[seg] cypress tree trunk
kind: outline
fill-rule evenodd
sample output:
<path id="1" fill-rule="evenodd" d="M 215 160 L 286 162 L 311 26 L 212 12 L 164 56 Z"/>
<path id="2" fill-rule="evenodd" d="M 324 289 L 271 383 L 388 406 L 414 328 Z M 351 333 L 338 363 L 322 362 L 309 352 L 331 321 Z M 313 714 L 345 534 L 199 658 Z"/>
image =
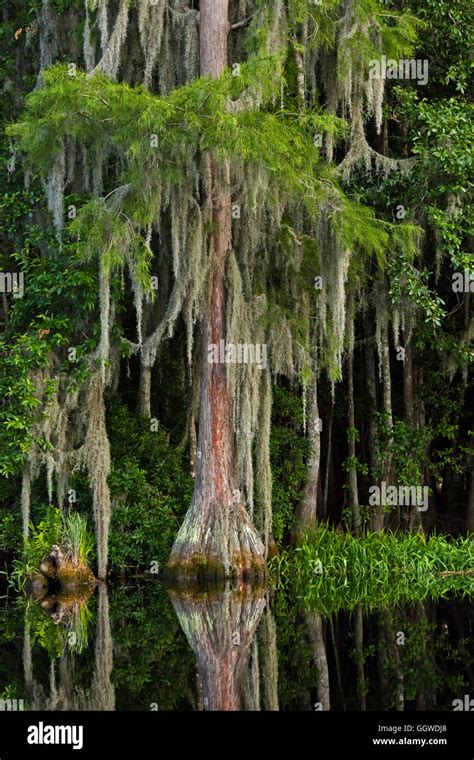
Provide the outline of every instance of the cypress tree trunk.
<path id="1" fill-rule="evenodd" d="M 334 409 L 334 403 L 331 399 L 331 409 L 328 426 L 327 449 L 326 465 L 325 469 L 324 486 L 323 499 L 322 518 L 326 520 L 328 507 L 329 483 L 331 465 L 332 445 L 332 436 Z"/>
<path id="2" fill-rule="evenodd" d="M 264 692 L 264 707 L 266 711 L 279 711 L 278 683 L 278 654 L 276 628 L 268 597 L 267 602 L 263 616 L 262 622 L 258 631 L 258 636 L 260 636 L 262 657 L 262 677 Z"/>
<path id="3" fill-rule="evenodd" d="M 383 410 L 385 417 L 385 423 L 389 431 L 392 431 L 393 425 L 392 396 L 391 370 L 390 361 L 390 352 L 388 327 L 385 320 L 381 328 L 381 352 L 383 399 Z M 387 443 L 387 448 L 383 465 L 382 474 L 382 479 L 388 485 L 393 483 L 393 457 L 392 450 L 393 440 L 390 433 L 390 437 Z M 398 507 L 397 519 L 398 523 L 400 519 L 400 511 Z"/>
<path id="4" fill-rule="evenodd" d="M 414 425 L 414 410 L 413 387 L 413 370 L 412 351 L 411 340 L 407 344 L 405 350 L 405 357 L 403 377 L 404 385 L 404 403 L 405 419 L 410 425 Z"/>
<path id="5" fill-rule="evenodd" d="M 355 426 L 355 412 L 354 401 L 353 378 L 353 353 L 350 351 L 348 361 L 348 426 L 350 430 L 349 436 L 348 449 L 349 458 L 354 461 L 356 457 Z M 350 505 L 352 510 L 352 527 L 357 536 L 360 534 L 362 525 L 359 504 L 357 471 L 354 465 L 349 470 L 349 492 L 351 501 Z"/>
<path id="6" fill-rule="evenodd" d="M 300 504 L 298 505 L 297 514 L 298 522 L 296 530 L 297 535 L 301 535 L 306 530 L 316 524 L 317 520 L 318 485 L 319 479 L 321 448 L 321 441 L 320 424 L 317 389 L 317 380 L 315 376 L 314 382 L 309 386 L 310 402 L 309 427 L 309 436 L 311 447 L 311 456 L 308 468 L 308 478 Z"/>
<path id="7" fill-rule="evenodd" d="M 367 389 L 371 404 L 369 420 L 369 450 L 371 474 L 374 482 L 374 478 L 379 478 L 380 474 L 379 447 L 377 421 L 376 422 L 377 404 L 377 391 L 373 344 L 370 339 L 370 333 L 369 333 L 365 349 L 366 353 L 366 367 Z M 375 532 L 382 531 L 384 527 L 384 506 L 381 504 L 374 507 L 371 517 L 370 529 Z"/>
<path id="8" fill-rule="evenodd" d="M 140 416 L 151 417 L 151 366 L 144 364 L 146 363 L 141 362 L 140 367 L 140 380 L 137 410 Z"/>
<path id="9" fill-rule="evenodd" d="M 363 614 L 360 606 L 357 606 L 354 611 L 354 637 L 356 662 L 357 684 L 357 693 L 359 705 L 359 709 L 362 711 L 366 711 L 366 687 L 364 661 L 363 642 Z"/>
<path id="10" fill-rule="evenodd" d="M 404 684 L 404 676 L 399 646 L 396 639 L 397 633 L 392 614 L 389 610 L 381 610 L 378 616 L 377 647 L 377 658 L 380 684 L 381 698 L 384 710 L 396 709 L 398 711 L 403 711 L 405 707 Z"/>
<path id="11" fill-rule="evenodd" d="M 249 579 L 262 575 L 265 562 L 265 548 L 245 509 L 236 481 L 232 416 L 232 403 L 229 393 L 226 364 L 207 362 L 210 344 L 219 345 L 226 337 L 226 303 L 225 266 L 232 245 L 231 232 L 232 211 L 229 162 L 218 163 L 211 161 L 213 218 L 211 280 L 207 307 L 202 324 L 202 349 L 203 355 L 197 459 L 195 488 L 191 506 L 176 539 L 168 564 L 168 571 L 179 581 L 191 581 L 203 575 L 209 578 L 234 576 Z M 200 7 L 200 41 L 201 75 L 217 77 L 227 68 L 227 39 L 229 30 L 228 11 L 229 0 L 202 0 Z"/>
<path id="12" fill-rule="evenodd" d="M 331 639 L 331 643 L 333 652 L 335 667 L 336 678 L 341 708 L 344 712 L 346 710 L 344 692 L 342 681 L 340 662 L 338 641 L 336 639 L 335 626 L 332 618 L 329 618 L 328 623 Z"/>
<path id="13" fill-rule="evenodd" d="M 411 344 L 413 328 L 411 318 L 406 332 L 407 338 L 406 342 L 403 378 L 404 416 L 407 423 L 411 426 L 417 427 L 415 417 L 414 396 L 413 377 L 414 379 L 413 364 L 412 344 Z M 422 530 L 422 522 L 421 515 L 416 506 L 412 506 L 410 514 L 409 523 L 410 530 Z"/>
<path id="14" fill-rule="evenodd" d="M 356 439 L 354 389 L 354 332 L 355 310 L 354 297 L 350 293 L 347 308 L 350 321 L 349 332 L 348 360 L 347 381 L 348 407 L 348 426 L 349 430 L 348 441 L 348 455 L 351 461 L 351 466 L 348 472 L 348 480 L 350 504 L 352 515 L 352 528 L 357 536 L 361 533 L 362 525 L 359 502 L 357 470 L 355 465 L 356 453 Z"/>

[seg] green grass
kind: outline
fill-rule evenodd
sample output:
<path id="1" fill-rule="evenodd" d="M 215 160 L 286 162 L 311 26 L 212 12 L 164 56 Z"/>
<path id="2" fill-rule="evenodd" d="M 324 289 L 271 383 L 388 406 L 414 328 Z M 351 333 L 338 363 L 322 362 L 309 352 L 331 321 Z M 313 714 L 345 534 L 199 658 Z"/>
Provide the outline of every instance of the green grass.
<path id="1" fill-rule="evenodd" d="M 474 545 L 471 539 L 435 535 L 426 540 L 421 534 L 370 533 L 360 538 L 347 534 L 338 533 L 326 526 L 320 526 L 305 536 L 299 547 L 270 562 L 270 569 L 278 584 L 293 585 L 304 606 L 311 609 L 316 609 L 323 614 L 331 614 L 341 609 L 351 610 L 360 605 L 367 610 L 409 602 L 419 602 L 429 597 L 438 598 L 450 595 L 471 595 L 474 590 Z"/>
<path id="2" fill-rule="evenodd" d="M 81 565 L 86 565 L 94 547 L 94 540 L 85 517 L 77 512 L 70 512 L 63 517 L 62 542 L 67 553 L 71 558 L 74 564 Z"/>

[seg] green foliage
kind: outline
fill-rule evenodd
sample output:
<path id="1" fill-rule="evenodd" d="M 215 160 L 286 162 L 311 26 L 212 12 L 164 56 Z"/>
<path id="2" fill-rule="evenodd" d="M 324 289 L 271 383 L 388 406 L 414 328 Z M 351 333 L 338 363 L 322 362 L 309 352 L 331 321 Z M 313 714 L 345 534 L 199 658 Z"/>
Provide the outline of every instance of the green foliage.
<path id="1" fill-rule="evenodd" d="M 15 552 L 19 551 L 21 541 L 20 537 L 21 533 L 21 526 L 19 520 L 15 520 L 15 516 L 10 512 L 2 510 L 0 514 L 0 551 L 4 551 L 8 552 L 15 551 Z"/>
<path id="2" fill-rule="evenodd" d="M 186 164 L 205 151 L 220 159 L 228 159 L 265 167 L 273 185 L 284 189 L 289 197 L 304 203 L 309 213 L 315 217 L 323 204 L 332 204 L 331 221 L 344 246 L 357 247 L 380 258 L 390 242 L 387 225 L 381 225 L 371 210 L 346 197 L 338 186 L 333 171 L 323 164 L 314 142 L 314 129 L 340 135 L 343 130 L 342 121 L 319 111 L 299 113 L 263 110 L 272 104 L 275 58 L 257 58 L 241 65 L 238 77 L 227 71 L 218 79 L 199 79 L 162 97 L 152 96 L 142 88 L 114 82 L 99 74 L 87 78 L 81 71 L 71 77 L 64 66 L 56 65 L 44 73 L 45 86 L 29 95 L 24 121 L 9 128 L 9 134 L 18 138 L 20 146 L 40 172 L 45 173 L 67 137 L 73 137 L 89 147 L 99 148 L 105 146 L 126 156 L 126 167 L 119 188 L 104 199 L 91 201 L 84 206 L 71 226 L 71 234 L 80 236 L 79 248 L 86 258 L 99 249 L 106 269 L 120 267 L 129 244 L 135 244 L 145 284 L 148 284 L 147 253 L 139 232 L 155 218 L 157 189 L 164 181 L 177 184 L 183 181 Z M 232 108 L 231 103 L 243 95 L 248 99 L 257 87 L 260 108 Z M 74 105 L 79 101 L 82 108 L 78 111 Z"/>
<path id="3" fill-rule="evenodd" d="M 277 638 L 278 664 L 278 690 L 279 706 L 281 710 L 299 709 L 300 700 L 310 689 L 314 689 L 318 682 L 318 672 L 314 664 L 312 652 L 306 625 L 303 616 L 303 612 L 296 600 L 280 590 L 275 596 L 272 606 L 272 613 L 275 619 Z"/>
<path id="4" fill-rule="evenodd" d="M 410 193 L 422 198 L 428 223 L 437 231 L 439 238 L 438 246 L 441 253 L 448 256 L 453 267 L 468 268 L 473 265 L 473 251 L 466 252 L 465 242 L 472 233 L 474 226 L 473 182 L 474 152 L 474 106 L 463 99 L 454 97 L 433 102 L 418 97 L 414 92 L 397 89 L 402 114 L 412 124 L 412 151 L 420 160 L 414 167 L 413 184 Z"/>
<path id="5" fill-rule="evenodd" d="M 158 584 L 150 583 L 112 589 L 110 597 L 110 612 L 112 621 L 114 645 L 114 664 L 113 679 L 116 692 L 117 709 L 151 710 L 151 704 L 157 704 L 159 710 L 189 709 L 189 698 L 195 678 L 195 659 L 182 631 L 165 589 Z"/>
<path id="6" fill-rule="evenodd" d="M 33 422 L 35 418 L 35 412 L 40 403 L 31 375 L 32 370 L 47 366 L 49 355 L 49 347 L 47 342 L 43 340 L 43 330 L 50 330 L 47 320 L 39 320 L 28 333 L 16 336 L 15 340 L 8 343 L 4 336 L 0 336 L 0 351 L 2 370 L 0 377 L 0 394 L 1 398 L 0 413 L 0 448 L 2 452 L 0 462 L 0 475 L 7 476 L 18 473 L 31 446 L 35 443 L 42 443 L 33 432 Z M 54 384 L 49 384 L 49 395 L 54 391 Z M 55 339 L 61 340 L 60 334 L 56 332 Z"/>
<path id="7" fill-rule="evenodd" d="M 160 426 L 156 432 L 150 432 L 150 420 L 137 418 L 122 404 L 113 404 L 108 419 L 111 443 L 112 463 L 110 486 L 114 502 L 109 547 L 109 558 L 111 569 L 119 573 L 150 571 L 151 563 L 156 562 L 161 569 L 167 560 L 182 517 L 192 497 L 193 480 L 186 472 L 184 459 L 181 452 L 170 445 L 166 430 Z"/>
<path id="8" fill-rule="evenodd" d="M 24 238 L 21 250 L 12 255 L 16 266 L 23 275 L 25 285 L 23 298 L 14 299 L 10 309 L 7 329 L 0 337 L 0 422 L 0 475 L 10 477 L 19 473 L 27 455 L 34 443 L 44 447 L 44 441 L 34 433 L 33 424 L 42 403 L 47 415 L 48 403 L 56 389 L 56 381 L 47 382 L 43 394 L 35 387 L 34 374 L 50 365 L 53 353 L 62 360 L 62 369 L 70 378 L 71 387 L 82 382 L 89 369 L 86 357 L 97 343 L 93 328 L 88 336 L 83 330 L 89 315 L 97 316 L 96 289 L 96 277 L 94 272 L 77 263 L 77 254 L 74 246 L 66 246 L 58 253 L 50 236 L 35 225 L 31 225 Z M 68 360 L 67 349 L 72 345 L 76 348 L 76 359 L 74 363 Z M 50 255 L 40 254 L 46 249 Z"/>
<path id="9" fill-rule="evenodd" d="M 474 20 L 473 6 L 471 0 L 408 0 L 407 7 L 411 8 L 418 18 L 428 24 L 429 33 L 424 34 L 421 39 L 421 45 L 418 51 L 419 57 L 428 57 L 430 69 L 430 85 L 433 89 L 435 97 L 439 97 L 440 87 L 444 90 L 454 86 L 455 91 L 462 94 L 466 93 L 472 80 L 472 55 Z"/>
<path id="10" fill-rule="evenodd" d="M 38 570 L 42 561 L 49 553 L 54 544 L 60 544 L 63 530 L 63 521 L 61 509 L 44 505 L 44 515 L 37 525 L 30 523 L 30 529 L 29 536 L 24 545 L 22 560 L 23 564 L 28 568 Z"/>
<path id="11" fill-rule="evenodd" d="M 345 79 L 351 67 L 366 71 L 371 60 L 379 59 L 382 54 L 396 60 L 410 56 L 413 52 L 419 31 L 426 25 L 409 11 L 399 12 L 385 6 L 378 0 L 359 0 L 354 6 L 354 17 L 357 22 L 356 26 L 340 40 L 338 47 L 338 74 L 341 80 Z M 377 40 L 379 34 L 381 45 Z"/>
<path id="12" fill-rule="evenodd" d="M 19 546 L 14 547 L 19 555 L 13 562 L 13 568 L 10 579 L 10 585 L 16 588 L 24 588 L 28 576 L 33 573 L 38 573 L 42 561 L 50 552 L 54 544 L 59 545 L 66 557 L 70 558 L 74 564 L 87 565 L 94 551 L 94 539 L 88 519 L 77 512 L 70 512 L 65 514 L 58 508 L 48 504 L 37 504 L 35 510 L 41 517 L 37 523 L 30 522 L 28 538 L 24 541 L 20 551 Z M 14 525 L 14 519 L 10 512 L 4 516 L 4 524 Z"/>
<path id="13" fill-rule="evenodd" d="M 16 604 L 23 612 L 30 631 L 32 647 L 38 646 L 45 651 L 51 660 L 58 660 L 72 652 L 78 655 L 87 650 L 94 630 L 95 614 L 93 601 L 78 600 L 71 607 L 69 614 L 65 615 L 59 624 L 55 622 L 53 618 L 43 610 L 40 603 L 19 597 Z M 61 603 L 60 595 L 57 602 Z"/>
<path id="14" fill-rule="evenodd" d="M 302 493 L 307 476 L 307 466 L 306 461 L 310 454 L 310 445 L 308 439 L 303 436 L 303 414 L 301 400 L 298 394 L 285 389 L 281 386 L 277 386 L 274 393 L 273 406 L 273 423 L 271 432 L 270 447 L 271 463 L 273 480 L 272 495 L 273 519 L 273 532 L 276 542 L 281 545 L 284 539 L 291 532 L 295 524 L 295 510 Z"/>

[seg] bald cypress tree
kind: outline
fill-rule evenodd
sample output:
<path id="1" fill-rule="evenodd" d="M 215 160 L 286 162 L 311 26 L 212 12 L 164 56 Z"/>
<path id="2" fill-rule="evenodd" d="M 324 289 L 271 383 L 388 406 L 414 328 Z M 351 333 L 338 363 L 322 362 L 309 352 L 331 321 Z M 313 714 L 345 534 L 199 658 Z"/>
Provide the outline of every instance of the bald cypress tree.
<path id="1" fill-rule="evenodd" d="M 86 372 L 72 391 L 59 354 L 35 379 L 39 397 L 46 406 L 48 382 L 55 377 L 54 414 L 37 415 L 34 425 L 50 444 L 47 450 L 34 445 L 27 454 L 23 480 L 24 525 L 28 524 L 29 488 L 43 466 L 62 500 L 72 474 L 85 469 L 92 493 L 98 543 L 99 575 L 106 577 L 110 510 L 110 453 L 105 418 L 105 397 L 119 382 L 121 354 L 140 358 L 139 412 L 150 417 L 153 375 L 164 340 L 174 340 L 179 319 L 185 326 L 188 374 L 194 383 L 192 408 L 199 406 L 195 490 L 169 560 L 169 570 L 185 581 L 203 575 L 248 578 L 262 575 L 272 529 L 270 452 L 272 384 L 280 376 L 310 392 L 310 426 L 318 422 L 317 382 L 325 372 L 332 389 L 343 379 L 344 360 L 355 344 L 347 325 L 357 311 L 355 302 L 348 310 L 348 285 L 364 293 L 364 265 L 370 259 L 384 276 L 388 251 L 393 247 L 411 254 L 416 246 L 417 228 L 378 220 L 375 213 L 341 188 L 359 168 L 384 174 L 407 169 L 412 164 L 377 153 L 367 142 L 364 121 L 372 119 L 377 132 L 381 129 L 384 81 L 368 78 L 369 60 L 385 51 L 399 56 L 412 50 L 417 24 L 411 13 L 387 12 L 377 0 L 330 1 L 316 5 L 308 0 L 241 1 L 203 0 L 199 3 L 86 0 L 82 14 L 83 45 L 74 62 L 61 53 L 57 34 L 60 18 L 53 2 L 44 0 L 40 16 L 41 72 L 21 122 L 10 129 L 32 168 L 42 176 L 58 242 L 73 245 L 78 261 L 87 261 L 97 274 L 99 338 L 86 352 Z M 240 345 L 268 348 L 268 362 L 209 361 L 211 347 Z M 319 438 L 309 431 L 315 452 L 301 516 L 306 526 L 315 521 L 311 506 L 318 480 Z M 126 296 L 133 300 L 136 320 L 136 338 L 117 337 L 118 309 Z M 79 187 L 84 197 L 75 218 L 65 225 L 65 189 Z M 315 292 L 314 275 L 320 275 L 324 288 Z M 343 157 L 336 165 L 336 147 Z"/>

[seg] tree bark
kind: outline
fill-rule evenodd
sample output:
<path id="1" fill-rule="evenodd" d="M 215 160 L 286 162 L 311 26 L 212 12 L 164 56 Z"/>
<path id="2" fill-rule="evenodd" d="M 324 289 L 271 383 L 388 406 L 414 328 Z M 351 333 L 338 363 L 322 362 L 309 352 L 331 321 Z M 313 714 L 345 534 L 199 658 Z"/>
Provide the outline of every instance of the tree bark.
<path id="1" fill-rule="evenodd" d="M 335 626 L 332 618 L 329 618 L 328 622 L 330 633 L 334 659 L 336 678 L 338 689 L 341 708 L 344 712 L 346 709 L 344 691 L 342 683 L 342 679 L 340 663 L 339 650 L 338 643 L 336 639 Z"/>
<path id="2" fill-rule="evenodd" d="M 412 427 L 416 427 L 414 400 L 414 391 L 413 382 L 414 378 L 412 344 L 411 344 L 413 328 L 411 317 L 408 321 L 408 326 L 405 332 L 406 336 L 405 357 L 403 370 L 403 383 L 404 413 L 405 421 Z M 412 506 L 409 517 L 409 523 L 410 531 L 417 531 L 423 530 L 421 514 L 416 506 Z"/>
<path id="3" fill-rule="evenodd" d="M 393 440 L 392 436 L 393 422 L 392 399 L 391 371 L 390 362 L 390 348 L 387 321 L 387 318 L 382 315 L 383 323 L 381 327 L 381 351 L 383 402 L 383 410 L 385 418 L 384 423 L 390 433 L 390 436 L 386 443 L 386 449 L 382 472 L 382 480 L 388 485 L 393 483 L 393 456 L 392 452 Z M 399 508 L 398 510 L 398 521 L 400 517 Z"/>
<path id="4" fill-rule="evenodd" d="M 262 676 L 264 691 L 264 707 L 266 711 L 279 711 L 278 684 L 278 658 L 277 641 L 275 621 L 270 606 L 269 600 L 267 597 L 267 604 L 263 615 L 263 619 L 257 635 L 261 638 L 262 664 Z"/>
<path id="5" fill-rule="evenodd" d="M 295 34 L 292 40 L 295 60 L 297 81 L 298 103 L 299 110 L 304 110 L 305 106 L 305 70 L 304 57 L 296 35 Z"/>
<path id="6" fill-rule="evenodd" d="M 403 378 L 404 384 L 404 405 L 405 419 L 410 425 L 414 425 L 414 411 L 413 388 L 413 366 L 412 355 L 411 336 L 409 336 L 409 341 L 405 348 L 405 356 Z"/>
<path id="7" fill-rule="evenodd" d="M 382 702 L 384 710 L 396 709 L 398 711 L 403 711 L 405 706 L 404 688 L 404 677 L 399 645 L 397 641 L 397 632 L 394 624 L 392 612 L 388 610 L 381 610 L 378 615 L 377 646 L 377 658 Z"/>
<path id="8" fill-rule="evenodd" d="M 322 518 L 326 520 L 328 508 L 329 486 L 329 482 L 331 465 L 332 443 L 333 415 L 334 417 L 334 401 L 331 399 L 331 409 L 328 426 L 327 448 L 326 461 L 324 484 Z"/>
<path id="9" fill-rule="evenodd" d="M 369 449 L 371 476 L 374 483 L 381 478 L 380 477 L 379 439 L 376 416 L 377 410 L 376 374 L 375 374 L 374 351 L 370 334 L 366 344 L 366 360 L 367 388 L 371 407 L 369 413 Z M 375 506 L 371 515 L 370 529 L 375 532 L 383 531 L 384 527 L 384 506 L 381 504 Z"/>
<path id="10" fill-rule="evenodd" d="M 359 709 L 362 711 L 366 711 L 366 688 L 364 662 L 363 641 L 363 614 L 360 606 L 357 606 L 354 612 L 354 636 L 356 661 L 357 683 L 357 693 L 359 704 Z"/>
<path id="11" fill-rule="evenodd" d="M 317 688 L 317 698 L 322 707 L 323 712 L 331 710 L 330 701 L 330 696 L 329 673 L 324 637 L 322 616 L 318 613 L 305 613 L 306 622 L 313 651 L 313 657 L 319 676 L 319 680 Z"/>
<path id="12" fill-rule="evenodd" d="M 296 530 L 297 536 L 301 536 L 305 531 L 317 524 L 318 489 L 321 448 L 321 438 L 317 388 L 317 381 L 316 377 L 309 387 L 310 399 L 309 430 L 309 435 L 311 450 L 311 457 L 309 461 L 308 472 L 308 477 L 301 501 L 297 509 L 297 526 Z"/>
<path id="13" fill-rule="evenodd" d="M 138 406 L 137 410 L 139 415 L 150 418 L 151 414 L 151 366 L 145 364 L 141 361 L 140 368 L 140 381 L 138 399 Z"/>
<path id="14" fill-rule="evenodd" d="M 232 207 L 230 184 L 230 162 L 224 161 L 219 165 L 212 159 L 211 164 L 213 213 L 211 279 L 207 305 L 202 326 L 202 362 L 199 430 L 195 487 L 192 502 L 175 542 L 168 564 L 167 572 L 179 582 L 192 582 L 201 576 L 210 578 L 235 576 L 247 580 L 263 575 L 265 564 L 265 548 L 245 509 L 237 484 L 235 471 L 234 438 L 232 423 L 232 401 L 229 394 L 226 364 L 208 362 L 210 344 L 219 345 L 226 337 L 226 301 L 225 268 L 232 243 L 231 231 Z M 201 72 L 203 76 L 218 77 L 227 67 L 228 6 L 230 0 L 202 0 L 200 7 L 200 42 Z"/>
<path id="15" fill-rule="evenodd" d="M 246 590 L 227 588 L 216 593 L 204 594 L 170 591 L 173 607 L 188 641 L 195 654 L 199 676 L 202 687 L 204 711 L 237 711 L 242 710 L 245 668 L 249 660 L 250 647 L 266 603 L 264 588 L 250 591 Z"/>
<path id="16" fill-rule="evenodd" d="M 347 380 L 348 390 L 348 426 L 349 430 L 348 453 L 350 459 L 355 463 L 356 454 L 355 425 L 354 386 L 353 385 L 353 367 L 354 355 L 353 346 L 350 346 L 348 360 L 348 376 Z M 358 483 L 356 465 L 352 464 L 348 472 L 349 482 L 350 505 L 352 512 L 352 526 L 356 535 L 360 535 L 362 527 L 358 493 Z"/>

